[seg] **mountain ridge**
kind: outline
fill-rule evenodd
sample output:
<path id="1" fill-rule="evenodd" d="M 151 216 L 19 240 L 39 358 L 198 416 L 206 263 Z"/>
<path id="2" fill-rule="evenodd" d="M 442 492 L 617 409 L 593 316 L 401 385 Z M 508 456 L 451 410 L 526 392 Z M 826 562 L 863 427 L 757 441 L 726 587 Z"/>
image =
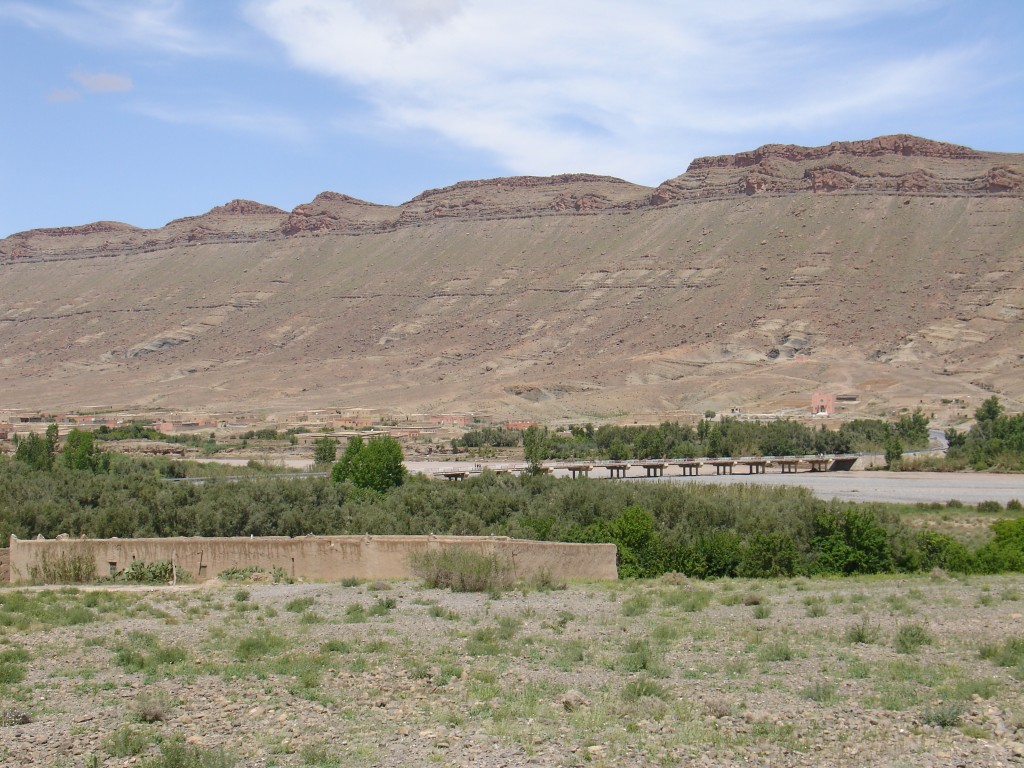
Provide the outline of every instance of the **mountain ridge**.
<path id="1" fill-rule="evenodd" d="M 587 174 L 478 180 L 426 191 L 399 206 L 383 206 L 328 191 L 289 211 L 241 199 L 150 231 L 115 222 L 23 232 L 0 241 L 0 388 L 9 407 L 65 407 L 96 403 L 250 410 L 301 407 L 387 407 L 409 411 L 473 410 L 524 418 L 575 418 L 602 414 L 801 409 L 814 389 L 859 392 L 866 412 L 919 405 L 939 409 L 996 391 L 1012 405 L 1024 397 L 1024 154 L 983 152 L 904 135 L 806 148 L 770 144 L 750 152 L 695 160 L 685 173 L 654 188 Z"/>
<path id="2" fill-rule="evenodd" d="M 28 230 L 0 239 L 0 259 L 43 257 L 81 249 L 91 253 L 97 246 L 79 243 L 35 247 L 47 238 L 70 238 L 100 234 L 120 234 L 122 239 L 98 244 L 99 251 L 126 247 L 132 235 L 144 236 L 141 246 L 171 245 L 183 242 L 266 239 L 332 232 L 366 233 L 419 225 L 434 219 L 628 211 L 675 203 L 745 194 L 840 193 L 937 194 L 993 194 L 1024 195 L 1024 154 L 985 152 L 903 133 L 859 141 L 836 142 L 816 148 L 772 143 L 747 152 L 695 158 L 684 173 L 651 188 L 606 175 L 564 174 L 546 177 L 518 176 L 462 181 L 446 187 L 427 190 L 396 206 L 368 202 L 339 192 L 325 191 L 289 211 L 255 201 L 238 198 L 199 214 L 175 219 L 156 229 L 145 229 L 121 222 L 102 221 L 82 225 Z M 886 156 L 912 159 L 885 174 L 860 172 L 855 165 L 834 162 L 804 168 L 798 177 L 785 166 L 823 160 L 877 158 Z M 920 158 L 976 162 L 964 175 L 939 174 L 911 165 Z M 525 191 L 555 191 L 558 196 L 541 200 L 528 196 L 524 202 L 508 204 L 509 193 Z M 249 227 L 230 226 L 241 220 L 249 222 Z"/>

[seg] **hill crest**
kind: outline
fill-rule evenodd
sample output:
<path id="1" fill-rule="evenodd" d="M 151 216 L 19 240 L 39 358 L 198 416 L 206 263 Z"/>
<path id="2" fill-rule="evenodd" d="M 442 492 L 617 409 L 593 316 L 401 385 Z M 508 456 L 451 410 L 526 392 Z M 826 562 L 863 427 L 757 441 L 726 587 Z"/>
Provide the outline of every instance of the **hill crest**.
<path id="1" fill-rule="evenodd" d="M 1024 398 L 1024 155 L 983 152 L 906 135 L 806 148 L 772 144 L 747 153 L 695 160 L 685 173 L 654 188 L 587 174 L 481 180 L 428 191 L 399 206 L 382 206 L 328 191 L 288 212 L 250 201 L 235 201 L 150 231 L 112 222 L 20 233 L 0 241 L 0 280 L 6 297 L 0 318 L 0 384 L 9 407 L 54 408 L 96 403 L 209 408 L 388 407 L 408 411 L 477 411 L 526 418 L 571 418 L 600 414 L 806 409 L 810 391 L 858 392 L 866 413 L 893 407 L 948 409 L 995 391 L 1014 403 Z"/>

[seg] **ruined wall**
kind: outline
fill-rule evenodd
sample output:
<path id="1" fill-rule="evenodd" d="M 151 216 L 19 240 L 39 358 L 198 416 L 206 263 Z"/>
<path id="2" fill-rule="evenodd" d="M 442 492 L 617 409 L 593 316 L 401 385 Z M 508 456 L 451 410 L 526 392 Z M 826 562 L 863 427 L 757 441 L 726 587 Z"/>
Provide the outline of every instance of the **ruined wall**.
<path id="1" fill-rule="evenodd" d="M 519 579 L 544 574 L 559 580 L 588 579 L 617 579 L 616 550 L 613 544 L 581 544 L 540 542 L 497 537 L 407 536 L 310 536 L 306 537 L 115 539 L 20 540 L 11 536 L 9 581 L 29 581 L 31 570 L 46 558 L 53 559 L 85 553 L 95 562 L 97 576 L 106 576 L 124 569 L 136 559 L 148 563 L 167 559 L 190 574 L 194 581 L 210 580 L 226 569 L 258 566 L 268 571 L 281 567 L 290 578 L 329 581 L 345 578 L 380 579 L 413 577 L 408 560 L 412 553 L 451 547 L 468 548 L 483 554 L 495 554 L 508 560 Z"/>
<path id="2" fill-rule="evenodd" d="M 9 567 L 10 561 L 10 550 L 6 549 L 0 548 L 0 583 L 5 583 L 10 581 L 10 571 Z"/>

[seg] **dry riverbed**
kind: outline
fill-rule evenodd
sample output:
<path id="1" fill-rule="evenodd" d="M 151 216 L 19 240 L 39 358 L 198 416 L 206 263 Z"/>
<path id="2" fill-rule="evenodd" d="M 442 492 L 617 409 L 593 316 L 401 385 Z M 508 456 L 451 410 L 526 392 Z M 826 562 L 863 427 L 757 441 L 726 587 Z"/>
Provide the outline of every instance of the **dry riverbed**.
<path id="1" fill-rule="evenodd" d="M 671 576 L 648 582 L 572 585 L 568 589 L 516 590 L 490 596 L 425 589 L 413 582 L 362 584 L 239 584 L 146 590 L 0 589 L 0 764 L 7 766 L 168 766 L 175 754 L 205 766 L 307 766 L 512 765 L 1005 766 L 1024 763 L 1024 633 L 1024 578 L 1018 576 L 954 578 L 935 574 L 910 578 L 693 582 Z"/>

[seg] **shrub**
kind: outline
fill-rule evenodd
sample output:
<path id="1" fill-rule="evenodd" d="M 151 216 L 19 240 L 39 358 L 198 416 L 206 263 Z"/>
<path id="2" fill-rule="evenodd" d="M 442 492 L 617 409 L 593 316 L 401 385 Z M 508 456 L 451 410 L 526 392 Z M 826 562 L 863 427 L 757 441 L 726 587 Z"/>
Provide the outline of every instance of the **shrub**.
<path id="1" fill-rule="evenodd" d="M 295 598 L 286 603 L 285 608 L 287 611 L 301 614 L 309 608 L 315 603 L 315 598 L 311 596 L 307 596 L 307 597 Z"/>
<path id="2" fill-rule="evenodd" d="M 392 610 L 397 607 L 397 603 L 395 599 L 391 598 L 381 598 L 372 606 L 368 609 L 367 614 L 370 616 L 381 616 L 385 615 Z"/>
<path id="3" fill-rule="evenodd" d="M 104 747 L 109 754 L 114 757 L 129 757 L 142 754 L 152 742 L 150 735 L 128 726 L 122 726 L 112 733 L 104 743 Z"/>
<path id="4" fill-rule="evenodd" d="M 700 589 L 675 589 L 661 594 L 662 603 L 668 607 L 676 607 L 687 613 L 694 613 L 702 611 L 710 604 L 713 594 L 710 590 Z"/>
<path id="5" fill-rule="evenodd" d="M 626 684 L 623 689 L 622 698 L 628 702 L 634 702 L 642 698 L 647 697 L 655 698 L 666 700 L 670 698 L 670 694 L 667 688 L 656 681 L 646 677 L 642 677 Z"/>
<path id="6" fill-rule="evenodd" d="M 713 530 L 700 535 L 692 546 L 685 548 L 682 552 L 679 565 L 681 572 L 701 578 L 719 578 L 736 576 L 742 554 L 742 538 L 733 530 Z"/>
<path id="7" fill-rule="evenodd" d="M 812 547 L 817 555 L 817 569 L 822 572 L 844 574 L 865 574 L 887 572 L 893 570 L 894 565 L 887 532 L 874 509 L 848 507 L 844 509 L 828 509 L 817 515 L 814 522 L 815 533 Z"/>
<path id="8" fill-rule="evenodd" d="M 93 581 L 96 577 L 96 564 L 92 556 L 84 552 L 62 552 L 52 555 L 44 550 L 37 564 L 29 567 L 30 580 L 36 584 L 53 584 L 84 583 Z"/>
<path id="9" fill-rule="evenodd" d="M 819 596 L 815 596 L 805 600 L 806 612 L 807 617 L 812 618 L 818 618 L 827 615 L 827 607 L 823 598 Z"/>
<path id="10" fill-rule="evenodd" d="M 168 704 L 166 698 L 160 694 L 153 694 L 143 693 L 138 696 L 133 707 L 133 712 L 134 718 L 140 722 L 147 723 L 163 722 L 167 718 Z"/>
<path id="11" fill-rule="evenodd" d="M 916 538 L 916 547 L 919 557 L 918 569 L 923 570 L 931 570 L 939 568 L 946 572 L 963 573 L 970 573 L 975 571 L 977 567 L 974 555 L 965 546 L 950 535 L 931 531 L 919 532 Z"/>
<path id="12" fill-rule="evenodd" d="M 956 701 L 949 701 L 947 702 L 941 702 L 934 706 L 923 710 L 921 716 L 921 720 L 924 724 L 946 728 L 957 725 L 960 721 L 965 710 L 963 703 Z"/>
<path id="13" fill-rule="evenodd" d="M 218 578 L 225 581 L 246 581 L 251 580 L 258 575 L 263 574 L 264 570 L 262 567 L 253 565 L 242 568 L 234 567 L 226 569 L 218 574 Z M 275 572 L 280 570 L 283 575 L 283 569 L 275 569 Z"/>
<path id="14" fill-rule="evenodd" d="M 846 641 L 851 644 L 872 644 L 876 643 L 880 640 L 881 634 L 880 628 L 876 625 L 871 624 L 865 616 L 861 621 L 848 627 L 845 633 Z"/>
<path id="15" fill-rule="evenodd" d="M 794 655 L 791 648 L 786 640 L 780 640 L 775 642 L 762 646 L 758 653 L 758 660 L 768 662 L 788 661 L 792 660 Z"/>
<path id="16" fill-rule="evenodd" d="M 234 768 L 238 762 L 235 758 L 227 754 L 223 749 L 209 750 L 196 746 L 186 744 L 180 737 L 163 742 L 160 746 L 160 754 L 141 763 L 142 768 Z"/>
<path id="17" fill-rule="evenodd" d="M 1009 638 L 1001 643 L 992 643 L 983 645 L 979 650 L 980 658 L 990 661 L 1000 667 L 1014 667 L 1024 664 L 1024 638 Z"/>
<path id="18" fill-rule="evenodd" d="M 627 673 L 634 673 L 644 671 L 659 677 L 667 676 L 667 670 L 663 664 L 661 654 L 655 651 L 646 639 L 635 639 L 626 644 L 624 655 L 620 661 L 620 668 Z"/>
<path id="19" fill-rule="evenodd" d="M 894 647 L 897 652 L 905 654 L 915 653 L 921 646 L 929 644 L 933 642 L 933 638 L 930 632 L 923 626 L 916 624 L 905 624 L 898 628 L 894 641 Z"/>
<path id="20" fill-rule="evenodd" d="M 976 511 L 981 514 L 996 514 L 1002 511 L 1002 507 L 998 501 L 988 500 L 981 502 L 976 505 Z"/>
<path id="21" fill-rule="evenodd" d="M 837 690 L 837 686 L 833 683 L 826 681 L 817 681 L 799 690 L 800 697 L 823 704 L 833 702 L 836 698 Z"/>
<path id="22" fill-rule="evenodd" d="M 440 618 L 453 621 L 459 619 L 460 615 L 456 612 L 445 608 L 440 605 L 435 603 L 430 606 L 428 610 L 428 615 L 433 618 Z"/>
<path id="23" fill-rule="evenodd" d="M 243 662 L 254 660 L 263 656 L 276 654 L 284 648 L 286 640 L 265 630 L 241 639 L 236 648 L 236 658 Z"/>
<path id="24" fill-rule="evenodd" d="M 460 548 L 452 547 L 413 554 L 410 558 L 410 565 L 414 573 L 425 581 L 426 586 L 433 588 L 447 588 L 457 592 L 491 592 L 504 590 L 511 586 L 511 568 L 506 559 L 496 554 L 487 555 Z"/>
<path id="25" fill-rule="evenodd" d="M 800 557 L 795 544 L 790 536 L 777 533 L 755 533 L 749 540 L 745 546 L 741 548 L 740 561 L 737 568 L 737 575 L 746 578 L 762 578 L 783 576 L 790 577 L 796 574 L 799 568 Z"/>
<path id="26" fill-rule="evenodd" d="M 648 596 L 642 593 L 638 593 L 624 601 L 622 605 L 622 612 L 624 616 L 632 617 L 647 613 L 651 606 L 651 602 Z"/>
<path id="27" fill-rule="evenodd" d="M 31 723 L 32 719 L 30 714 L 15 707 L 7 707 L 0 710 L 0 727 L 5 727 L 17 725 L 22 725 Z"/>
<path id="28" fill-rule="evenodd" d="M 0 686 L 15 684 L 24 680 L 25 676 L 25 668 L 21 663 L 0 661 Z"/>
<path id="29" fill-rule="evenodd" d="M 148 584 L 169 583 L 175 579 L 175 568 L 170 561 L 157 561 L 148 564 L 140 560 L 135 560 L 126 568 L 116 574 L 114 581 L 137 584 Z M 178 581 L 182 580 L 183 572 L 178 571 Z"/>

